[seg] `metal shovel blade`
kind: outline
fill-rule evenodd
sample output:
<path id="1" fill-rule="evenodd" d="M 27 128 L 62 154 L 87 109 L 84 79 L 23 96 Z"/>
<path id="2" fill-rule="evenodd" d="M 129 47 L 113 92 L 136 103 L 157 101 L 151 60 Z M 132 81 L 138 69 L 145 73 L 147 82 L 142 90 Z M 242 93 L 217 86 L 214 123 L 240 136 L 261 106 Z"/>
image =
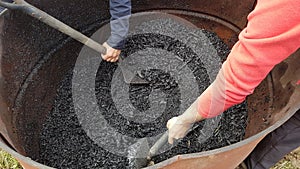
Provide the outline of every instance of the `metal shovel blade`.
<path id="1" fill-rule="evenodd" d="M 133 68 L 131 68 L 128 64 L 124 63 L 124 62 L 120 56 L 119 58 L 118 65 L 120 68 L 122 72 L 125 83 L 130 84 L 134 84 L 138 85 L 149 84 L 149 82 L 144 79 L 143 78 L 139 76 L 139 74 L 133 71 L 132 72 Z"/>
<path id="2" fill-rule="evenodd" d="M 148 162 L 147 158 L 149 150 L 150 150 L 148 140 L 147 142 L 147 138 L 143 138 L 136 143 L 129 147 L 128 152 L 129 168 L 132 169 L 139 169 L 143 167 L 147 166 Z"/>
<path id="3" fill-rule="evenodd" d="M 167 143 L 168 139 L 168 131 L 166 131 L 155 143 L 151 148 L 149 148 L 149 144 L 146 138 L 142 139 L 138 142 L 129 148 L 128 155 L 129 153 L 129 165 L 131 169 L 139 169 L 143 167 L 146 167 L 153 156 L 157 154 L 160 149 Z"/>

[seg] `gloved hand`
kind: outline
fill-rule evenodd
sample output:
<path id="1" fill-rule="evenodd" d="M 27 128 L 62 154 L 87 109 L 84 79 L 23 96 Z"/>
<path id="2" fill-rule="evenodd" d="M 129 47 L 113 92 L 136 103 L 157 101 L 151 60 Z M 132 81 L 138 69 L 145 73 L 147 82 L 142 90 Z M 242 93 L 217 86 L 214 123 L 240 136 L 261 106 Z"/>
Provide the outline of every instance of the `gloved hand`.
<path id="1" fill-rule="evenodd" d="M 171 144 L 173 144 L 175 138 L 176 139 L 183 138 L 188 132 L 189 130 L 195 122 L 203 120 L 202 116 L 197 112 L 197 108 L 198 100 L 196 100 L 182 115 L 175 117 L 171 118 L 167 123 L 167 128 L 169 129 L 169 133 L 168 142 Z"/>
<path id="2" fill-rule="evenodd" d="M 107 55 L 101 55 L 103 59 L 109 62 L 116 62 L 119 58 L 119 56 L 121 52 L 121 50 L 115 49 L 110 46 L 105 42 L 104 44 L 103 42 L 103 46 L 107 49 L 106 54 Z"/>

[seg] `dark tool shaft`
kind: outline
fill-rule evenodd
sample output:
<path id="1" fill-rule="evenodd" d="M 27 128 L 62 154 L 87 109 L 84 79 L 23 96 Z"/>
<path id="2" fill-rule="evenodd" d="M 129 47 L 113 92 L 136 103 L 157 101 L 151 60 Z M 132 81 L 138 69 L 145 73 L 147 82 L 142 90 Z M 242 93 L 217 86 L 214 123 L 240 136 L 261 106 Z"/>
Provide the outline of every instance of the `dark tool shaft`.
<path id="1" fill-rule="evenodd" d="M 14 0 L 15 4 L 3 2 L 4 1 L 0 1 L 0 5 L 7 8 L 12 9 L 16 9 L 21 10 L 25 13 L 35 18 L 61 32 L 75 39 L 80 42 L 104 55 L 106 54 L 106 48 L 98 43 L 91 39 L 74 29 L 60 21 L 46 13 L 35 7 L 23 0 Z"/>
<path id="2" fill-rule="evenodd" d="M 161 150 L 162 146 L 166 144 L 168 140 L 168 131 L 167 131 L 159 138 L 160 139 L 156 141 L 154 145 L 150 148 L 149 153 L 147 157 L 148 161 L 149 160 L 155 155 L 156 155 L 160 148 Z"/>
<path id="3" fill-rule="evenodd" d="M 129 167 L 135 169 L 139 169 L 148 165 L 149 165 L 149 162 L 153 156 L 157 155 L 158 151 L 162 148 L 163 145 L 165 145 L 168 139 L 168 131 L 166 131 L 154 144 L 149 150 L 147 139 L 145 139 L 138 144 L 137 145 L 139 146 L 131 148 L 130 148 L 128 153 L 130 155 L 128 159 L 129 161 Z M 145 152 L 147 156 L 145 157 L 144 155 L 143 157 L 138 153 L 142 153 Z"/>

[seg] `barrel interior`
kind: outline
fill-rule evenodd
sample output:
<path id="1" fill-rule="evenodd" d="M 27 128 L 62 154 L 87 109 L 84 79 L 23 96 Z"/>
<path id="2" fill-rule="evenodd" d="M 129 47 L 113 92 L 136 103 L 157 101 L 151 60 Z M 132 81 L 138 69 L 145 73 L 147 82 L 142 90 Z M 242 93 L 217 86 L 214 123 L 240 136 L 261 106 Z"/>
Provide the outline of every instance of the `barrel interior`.
<path id="1" fill-rule="evenodd" d="M 76 59 L 84 46 L 63 34 L 36 20 L 17 11 L 5 11 L 0 18 L 1 40 L 0 44 L 1 66 L 1 118 L 3 125 L 2 134 L 17 151 L 22 154 L 38 161 L 41 151 L 40 147 L 41 132 L 44 124 L 49 113 L 53 108 L 56 96 L 62 81 L 65 77 L 76 64 Z M 132 6 L 133 14 L 138 14 L 144 12 L 161 12 L 170 14 L 188 21 L 198 27 L 215 33 L 228 47 L 232 47 L 237 40 L 237 36 L 239 32 L 246 24 L 246 17 L 253 8 L 254 1 L 221 0 L 209 1 L 182 1 L 176 0 L 171 3 L 165 0 L 144 1 L 132 0 Z M 289 66 L 283 63 L 279 67 L 274 73 L 270 74 L 260 86 L 256 90 L 254 94 L 247 99 L 248 115 L 248 123 L 245 138 L 251 137 L 259 132 L 264 130 L 274 124 L 279 118 L 285 116 L 279 111 L 288 102 L 290 97 L 294 93 L 295 88 L 291 83 L 287 83 L 284 89 L 281 84 L 274 82 L 284 75 Z M 109 2 L 92 0 L 87 1 L 73 0 L 60 1 L 56 0 L 49 1 L 45 0 L 30 0 L 28 2 L 45 11 L 88 36 L 92 36 L 98 29 L 104 26 L 108 23 L 110 17 L 109 12 Z M 284 98 L 279 97 L 278 93 L 286 93 Z M 274 111 L 279 114 L 273 115 Z"/>

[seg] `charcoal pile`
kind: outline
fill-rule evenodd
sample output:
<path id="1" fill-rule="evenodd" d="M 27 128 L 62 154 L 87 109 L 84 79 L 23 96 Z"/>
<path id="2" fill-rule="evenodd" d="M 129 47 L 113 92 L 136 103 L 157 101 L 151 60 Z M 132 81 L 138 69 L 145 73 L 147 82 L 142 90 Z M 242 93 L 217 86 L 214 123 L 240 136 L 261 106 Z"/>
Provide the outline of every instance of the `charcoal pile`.
<path id="1" fill-rule="evenodd" d="M 41 150 L 39 162 L 58 168 L 105 168 L 109 169 L 116 168 L 129 168 L 127 156 L 112 151 L 117 144 L 131 145 L 135 141 L 127 138 L 134 138 L 139 139 L 152 136 L 154 141 L 160 133 L 166 132 L 166 124 L 167 120 L 182 113 L 211 83 L 216 74 L 215 70 L 221 63 L 212 68 L 208 66 L 213 60 L 206 60 L 208 55 L 215 55 L 217 60 L 224 61 L 229 51 L 228 47 L 221 41 L 216 34 L 205 30 L 184 30 L 182 31 L 194 33 L 194 40 L 175 37 L 171 30 L 158 32 L 156 27 L 152 28 L 148 25 L 168 25 L 173 28 L 183 28 L 174 21 L 156 21 L 157 23 L 147 23 L 135 32 L 131 32 L 127 40 L 126 46 L 121 55 L 127 63 L 135 66 L 139 71 L 140 75 L 150 83 L 145 85 L 135 85 L 125 84 L 117 64 L 102 61 L 99 65 L 95 79 L 95 94 L 100 115 L 90 118 L 102 118 L 98 121 L 104 120 L 119 135 L 109 137 L 104 147 L 96 142 L 94 138 L 103 138 L 108 134 L 88 132 L 100 126 L 93 125 L 86 114 L 88 127 L 83 126 L 83 122 L 78 118 L 74 108 L 72 93 L 72 83 L 73 69 L 68 72 L 58 91 L 54 106 L 48 117 L 43 129 L 40 144 Z M 153 161 L 157 163 L 179 154 L 199 152 L 218 148 L 238 142 L 243 138 L 245 130 L 247 117 L 246 104 L 242 103 L 226 111 L 223 115 L 195 124 L 195 129 L 173 147 L 153 157 Z M 204 43 L 202 38 L 206 39 L 204 44 L 196 44 L 197 40 Z M 200 49 L 209 45 L 212 49 Z M 147 31 L 143 30 L 147 26 Z"/>

